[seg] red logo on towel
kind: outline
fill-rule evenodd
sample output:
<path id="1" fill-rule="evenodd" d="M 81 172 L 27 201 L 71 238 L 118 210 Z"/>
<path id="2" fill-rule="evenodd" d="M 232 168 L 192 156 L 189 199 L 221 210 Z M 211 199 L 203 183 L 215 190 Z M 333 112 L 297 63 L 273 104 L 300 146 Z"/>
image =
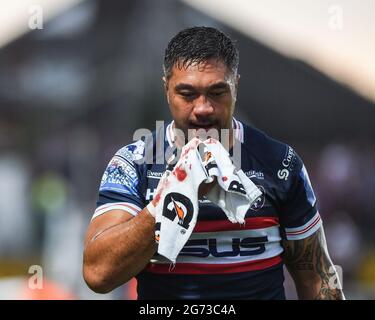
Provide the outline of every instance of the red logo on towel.
<path id="1" fill-rule="evenodd" d="M 203 162 L 208 162 L 212 156 L 212 153 L 210 152 L 206 152 L 204 155 Z"/>

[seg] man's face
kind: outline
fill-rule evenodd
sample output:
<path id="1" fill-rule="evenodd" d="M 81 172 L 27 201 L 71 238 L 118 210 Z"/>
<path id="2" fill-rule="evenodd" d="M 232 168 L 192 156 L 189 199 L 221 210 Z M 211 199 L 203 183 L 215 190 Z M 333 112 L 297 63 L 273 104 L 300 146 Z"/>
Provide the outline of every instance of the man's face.
<path id="1" fill-rule="evenodd" d="M 171 75 L 169 79 L 164 79 L 167 98 L 172 116 L 175 122 L 175 127 L 184 131 L 186 136 L 188 129 L 205 129 L 203 130 L 217 129 L 220 135 L 220 129 L 227 129 L 231 128 L 231 122 L 235 104 L 238 79 L 239 77 L 231 72 L 223 62 L 214 59 L 198 64 L 194 64 L 184 68 L 173 67 Z"/>

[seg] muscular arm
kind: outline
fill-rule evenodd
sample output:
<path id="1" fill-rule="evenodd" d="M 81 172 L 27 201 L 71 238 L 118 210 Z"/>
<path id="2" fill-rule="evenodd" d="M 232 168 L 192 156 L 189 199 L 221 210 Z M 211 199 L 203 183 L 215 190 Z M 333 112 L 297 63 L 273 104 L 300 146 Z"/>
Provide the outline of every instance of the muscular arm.
<path id="1" fill-rule="evenodd" d="M 283 241 L 284 251 L 283 259 L 295 283 L 299 299 L 313 299 L 340 300 L 345 299 L 342 290 L 330 287 L 330 279 L 334 276 L 338 278 L 337 274 L 333 276 L 333 265 L 328 253 L 323 227 L 322 227 L 312 235 L 302 240 L 287 240 Z"/>
<path id="2" fill-rule="evenodd" d="M 130 214 L 121 210 L 112 210 L 92 220 L 88 228 L 85 240 L 83 262 L 83 273 L 85 281 L 92 290 L 99 293 L 106 293 L 125 283 L 141 271 L 145 267 L 156 250 L 154 238 L 155 226 L 155 220 L 148 212 L 146 208 L 135 217 Z"/>

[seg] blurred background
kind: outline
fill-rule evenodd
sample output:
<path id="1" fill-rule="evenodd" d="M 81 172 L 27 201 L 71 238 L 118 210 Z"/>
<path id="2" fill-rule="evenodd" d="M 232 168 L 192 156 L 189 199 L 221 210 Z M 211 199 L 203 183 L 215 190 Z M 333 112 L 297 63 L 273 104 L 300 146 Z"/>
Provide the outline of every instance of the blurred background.
<path id="1" fill-rule="evenodd" d="M 304 160 L 319 201 L 319 208 L 324 220 L 330 253 L 334 263 L 342 268 L 344 291 L 348 299 L 375 299 L 375 115 L 375 2 L 370 0 L 263 1 L 247 0 L 158 0 L 72 0 L 0 1 L 0 295 L 1 299 L 135 299 L 134 281 L 106 295 L 97 295 L 87 288 L 81 276 L 83 238 L 94 209 L 100 180 L 108 161 L 119 148 L 131 142 L 135 130 L 141 127 L 155 129 L 155 120 L 170 120 L 161 80 L 164 49 L 172 36 L 183 28 L 198 25 L 217 27 L 235 39 L 240 52 L 240 84 L 236 116 L 294 147 Z M 296 298 L 294 286 L 287 276 L 286 283 L 287 297 Z M 43 273 L 43 289 L 39 288 L 35 269 Z"/>

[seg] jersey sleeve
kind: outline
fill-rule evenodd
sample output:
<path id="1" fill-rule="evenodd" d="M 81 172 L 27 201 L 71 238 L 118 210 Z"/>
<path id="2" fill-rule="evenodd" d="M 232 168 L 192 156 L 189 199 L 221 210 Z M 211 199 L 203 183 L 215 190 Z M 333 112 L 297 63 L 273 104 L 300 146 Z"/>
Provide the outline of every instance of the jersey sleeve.
<path id="1" fill-rule="evenodd" d="M 288 147 L 288 155 L 283 163 L 284 165 L 282 169 L 278 171 L 278 178 L 284 180 L 286 187 L 286 192 L 285 199 L 282 205 L 280 219 L 280 223 L 284 236 L 288 240 L 298 240 L 303 239 L 311 235 L 319 229 L 323 222 L 317 209 L 316 198 L 309 177 L 308 173 L 301 159 L 292 148 Z"/>
<path id="2" fill-rule="evenodd" d="M 135 216 L 145 207 L 145 201 L 140 191 L 141 178 L 139 174 L 137 160 L 144 156 L 144 145 L 143 140 L 124 147 L 118 151 L 110 161 L 105 170 L 100 185 L 97 206 L 92 219 L 109 211 L 114 209 L 118 209 L 126 211 Z"/>

